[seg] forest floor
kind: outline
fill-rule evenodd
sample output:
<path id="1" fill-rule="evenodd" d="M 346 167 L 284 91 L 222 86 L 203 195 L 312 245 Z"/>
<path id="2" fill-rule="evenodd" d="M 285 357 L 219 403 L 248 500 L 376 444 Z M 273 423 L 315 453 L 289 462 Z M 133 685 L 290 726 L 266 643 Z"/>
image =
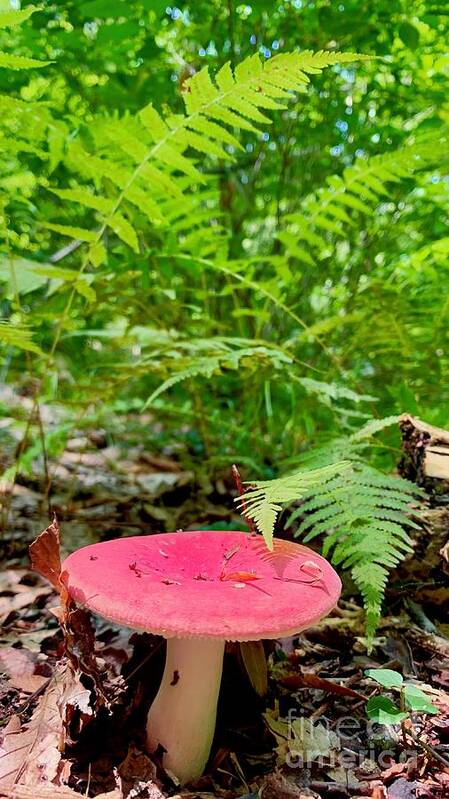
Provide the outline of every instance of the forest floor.
<path id="1" fill-rule="evenodd" d="M 3 486 L 3 570 L 0 574 L 0 722 L 4 740 L 0 755 L 0 795 L 22 799 L 75 799 L 79 794 L 110 799 L 160 799 L 165 796 L 282 799 L 419 799 L 448 799 L 449 793 L 449 631 L 442 614 L 441 590 L 435 605 L 409 602 L 400 589 L 387 595 L 388 614 L 383 618 L 370 655 L 364 646 L 363 612 L 347 583 L 339 608 L 319 624 L 295 637 L 265 644 L 268 667 L 266 686 L 262 658 L 257 669 L 246 671 L 238 644 L 227 646 L 213 755 L 206 773 L 195 786 L 180 790 L 143 751 L 144 716 L 159 684 L 165 655 L 162 638 L 138 634 L 97 618 L 91 623 L 84 611 L 61 615 L 57 591 L 29 567 L 27 546 L 49 522 L 49 480 L 31 477 Z M 60 457 L 46 463 L 51 480 L 51 509 L 60 519 L 62 556 L 81 545 L 118 536 L 221 525 L 239 529 L 242 521 L 233 508 L 233 488 L 230 473 L 197 479 L 193 470 L 181 466 L 177 452 L 165 448 L 162 455 L 135 443 L 126 450 L 108 444 L 103 430 L 71 438 Z M 365 701 L 380 690 L 365 674 L 366 668 L 394 668 L 423 690 L 439 712 L 434 715 L 415 713 L 401 726 L 369 723 L 365 713 Z M 417 579 L 413 568 L 405 565 L 397 584 Z"/>

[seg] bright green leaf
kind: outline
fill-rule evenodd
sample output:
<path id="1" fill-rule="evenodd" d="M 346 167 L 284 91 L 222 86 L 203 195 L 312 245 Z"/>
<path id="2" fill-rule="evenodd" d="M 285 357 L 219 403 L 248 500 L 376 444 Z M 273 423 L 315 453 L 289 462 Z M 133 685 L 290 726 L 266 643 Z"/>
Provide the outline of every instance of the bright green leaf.
<path id="1" fill-rule="evenodd" d="M 378 668 L 380 669 L 369 669 L 365 671 L 365 674 L 379 684 L 386 688 L 401 687 L 403 683 L 403 677 L 397 672 L 395 670 Z"/>
<path id="2" fill-rule="evenodd" d="M 408 708 L 413 711 L 423 712 L 431 714 L 436 714 L 440 711 L 430 701 L 424 692 L 416 686 L 410 684 L 404 685 L 404 691 L 405 701 Z"/>
<path id="3" fill-rule="evenodd" d="M 396 706 L 389 698 L 382 696 L 377 696 L 369 699 L 366 705 L 366 711 L 368 718 L 380 724 L 397 724 L 409 717 L 408 713 L 402 712 Z"/>

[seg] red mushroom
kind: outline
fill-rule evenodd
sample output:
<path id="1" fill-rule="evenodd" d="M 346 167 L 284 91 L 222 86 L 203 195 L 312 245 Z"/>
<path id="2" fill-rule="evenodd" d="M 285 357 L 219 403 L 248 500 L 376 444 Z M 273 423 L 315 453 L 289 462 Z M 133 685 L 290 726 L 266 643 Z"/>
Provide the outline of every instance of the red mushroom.
<path id="1" fill-rule="evenodd" d="M 125 538 L 87 546 L 71 554 L 63 564 L 63 578 L 73 599 L 109 620 L 139 630 L 162 635 L 167 639 L 166 665 L 160 689 L 148 714 L 147 743 L 150 753 L 161 745 L 165 751 L 162 764 L 183 783 L 201 776 L 208 759 L 214 733 L 225 641 L 250 641 L 292 635 L 311 625 L 327 614 L 337 602 L 341 588 L 339 577 L 327 561 L 303 545 L 277 540 L 271 553 L 262 539 L 240 532 L 197 531 Z"/>

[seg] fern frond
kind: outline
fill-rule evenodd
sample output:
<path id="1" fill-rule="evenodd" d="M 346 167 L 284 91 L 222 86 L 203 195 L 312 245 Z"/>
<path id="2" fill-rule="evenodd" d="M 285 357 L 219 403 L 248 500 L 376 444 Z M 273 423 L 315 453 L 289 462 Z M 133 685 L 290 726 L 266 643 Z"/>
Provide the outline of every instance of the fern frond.
<path id="1" fill-rule="evenodd" d="M 11 27 L 18 25 L 30 18 L 33 13 L 38 10 L 36 6 L 31 5 L 22 10 L 16 10 L 0 11 L 0 29 Z"/>
<path id="2" fill-rule="evenodd" d="M 278 239 L 284 244 L 287 254 L 310 265 L 315 264 L 322 251 L 326 252 L 331 238 L 348 238 L 348 230 L 354 223 L 354 214 L 361 214 L 371 217 L 382 197 L 390 195 L 389 184 L 398 182 L 410 177 L 416 172 L 437 163 L 447 149 L 447 132 L 437 132 L 432 139 L 420 140 L 393 152 L 374 156 L 368 159 L 359 157 L 353 165 L 345 169 L 342 176 L 334 175 L 327 178 L 328 185 L 309 195 L 301 201 L 300 210 L 285 217 L 290 226 L 278 234 Z"/>
<path id="3" fill-rule="evenodd" d="M 290 503 L 306 495 L 316 484 L 324 484 L 338 473 L 343 473 L 350 468 L 350 463 L 346 460 L 317 469 L 306 471 L 300 471 L 286 477 L 268 481 L 258 481 L 251 483 L 251 488 L 245 491 L 244 496 L 236 499 L 237 504 L 240 509 L 244 509 L 245 516 L 253 519 L 258 529 L 264 537 L 267 547 L 271 550 L 273 546 L 273 536 L 275 521 L 283 505 Z"/>
<path id="4" fill-rule="evenodd" d="M 306 543 L 324 534 L 323 555 L 331 555 L 334 564 L 350 570 L 353 578 L 362 595 L 366 613 L 366 627 L 368 642 L 372 639 L 379 619 L 389 571 L 412 551 L 413 543 L 407 530 L 421 528 L 412 518 L 413 508 L 424 493 L 416 485 L 400 477 L 387 475 L 367 464 L 363 459 L 363 454 L 375 434 L 399 421 L 399 417 L 389 417 L 379 420 L 371 420 L 356 433 L 337 439 L 303 454 L 296 461 L 303 468 L 297 475 L 324 475 L 305 488 L 301 480 L 295 486 L 296 476 L 255 484 L 256 488 L 245 493 L 245 514 L 255 519 L 257 527 L 262 531 L 262 524 L 267 524 L 266 534 L 272 534 L 274 521 L 282 505 L 302 500 L 286 521 L 286 529 L 300 521 L 294 536 L 302 536 Z M 265 517 L 257 518 L 259 506 L 265 513 Z M 341 457 L 343 468 L 333 462 Z"/>
<path id="5" fill-rule="evenodd" d="M 41 61 L 36 59 L 30 58 L 9 54 L 4 52 L 0 52 L 0 67 L 17 70 L 24 69 L 31 69 L 43 67 L 51 63 L 51 61 Z"/>
<path id="6" fill-rule="evenodd" d="M 331 552 L 333 563 L 350 569 L 354 580 L 361 592 L 365 603 L 368 640 L 373 636 L 381 611 L 381 606 L 389 570 L 397 565 L 412 549 L 412 541 L 403 528 L 419 528 L 410 518 L 412 504 L 420 493 L 416 486 L 398 477 L 389 477 L 366 465 L 359 463 L 354 465 L 353 469 L 335 477 L 330 483 L 312 488 L 295 514 L 304 517 L 295 535 L 305 535 L 305 542 L 324 532 L 327 536 L 323 550 L 324 554 Z"/>
<path id="7" fill-rule="evenodd" d="M 398 424 L 401 416 L 395 415 L 394 415 L 380 419 L 375 419 L 368 422 L 350 437 L 351 441 L 356 442 L 369 438 L 388 427 Z"/>
<path id="8" fill-rule="evenodd" d="M 179 341 L 167 352 L 165 359 L 158 350 L 140 364 L 147 369 L 150 365 L 169 369 L 172 373 L 152 394 L 146 402 L 145 407 L 151 405 L 158 396 L 178 383 L 199 376 L 209 379 L 215 374 L 219 374 L 226 370 L 237 370 L 241 367 L 254 368 L 256 364 L 276 369 L 292 362 L 291 358 L 283 351 L 274 346 L 262 344 L 257 341 L 217 337 L 216 339 L 198 340 L 186 342 Z"/>
<path id="9" fill-rule="evenodd" d="M 254 552 L 262 562 L 270 564 L 277 573 L 278 577 L 282 579 L 286 567 L 296 561 L 302 552 L 307 555 L 309 554 L 309 549 L 287 540 L 281 539 L 273 539 L 272 544 L 272 549 L 269 549 L 265 540 L 260 536 L 255 536 L 249 538 L 249 543 Z"/>
<path id="10" fill-rule="evenodd" d="M 33 352 L 37 354 L 42 354 L 42 352 L 38 345 L 32 340 L 32 331 L 24 325 L 11 322 L 7 320 L 0 320 L 0 343 L 5 346 L 12 346 L 21 350 Z"/>
<path id="11" fill-rule="evenodd" d="M 97 238 L 96 234 L 92 231 L 78 227 L 47 222 L 43 224 L 44 227 L 62 235 L 85 242 L 95 242 Z"/>
<path id="12" fill-rule="evenodd" d="M 105 190 L 109 181 L 119 190 L 119 196 L 114 199 L 114 216 L 105 215 L 102 220 L 102 231 L 108 227 L 137 253 L 137 239 L 126 223 L 126 214 L 121 211 L 121 224 L 117 225 L 117 214 L 120 205 L 130 203 L 145 215 L 151 224 L 169 228 L 170 224 L 167 203 L 168 196 L 176 200 L 180 217 L 191 220 L 186 204 L 202 185 L 206 187 L 209 180 L 202 166 L 205 157 L 231 161 L 235 159 L 234 153 L 241 147 L 232 129 L 239 129 L 258 133 L 261 126 L 272 122 L 266 112 L 282 110 L 294 92 L 301 91 L 311 75 L 321 72 L 325 67 L 367 58 L 353 54 L 307 51 L 278 55 L 265 62 L 256 54 L 246 59 L 233 70 L 226 63 L 212 79 L 206 67 L 184 83 L 185 114 L 163 116 L 150 104 L 131 117 L 100 120 L 91 132 L 97 144 L 94 154 L 87 152 L 78 141 L 69 147 L 68 164 L 77 176 L 86 177 L 98 187 L 94 195 L 85 185 L 64 191 L 73 191 L 71 199 L 87 208 L 101 211 L 100 204 L 108 201 Z M 202 232 L 213 224 L 210 208 L 204 205 L 205 212 L 199 220 L 203 238 L 201 256 L 207 257 L 217 243 L 217 229 L 208 234 Z M 194 249 L 194 236 L 187 236 L 182 244 L 186 253 Z"/>

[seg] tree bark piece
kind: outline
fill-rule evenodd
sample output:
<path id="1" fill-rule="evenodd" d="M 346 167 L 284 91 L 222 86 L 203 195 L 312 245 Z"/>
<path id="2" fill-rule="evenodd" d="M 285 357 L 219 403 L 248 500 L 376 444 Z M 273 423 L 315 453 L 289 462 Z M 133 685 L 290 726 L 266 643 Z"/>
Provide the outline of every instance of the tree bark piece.
<path id="1" fill-rule="evenodd" d="M 399 468 L 402 475 L 423 487 L 432 494 L 449 494 L 449 431 L 435 427 L 407 414 L 403 414 L 400 423 L 404 453 Z"/>
<path id="2" fill-rule="evenodd" d="M 414 533 L 415 546 L 413 554 L 407 557 L 398 570 L 398 577 L 412 594 L 411 600 L 440 608 L 443 613 L 449 612 L 449 588 L 448 584 L 449 564 L 446 555 L 449 545 L 449 431 L 435 427 L 407 414 L 403 414 L 400 421 L 404 455 L 399 465 L 400 474 L 425 489 L 428 495 L 428 506 L 419 511 L 421 531 Z M 408 585 L 408 581 L 413 581 L 412 586 Z"/>

